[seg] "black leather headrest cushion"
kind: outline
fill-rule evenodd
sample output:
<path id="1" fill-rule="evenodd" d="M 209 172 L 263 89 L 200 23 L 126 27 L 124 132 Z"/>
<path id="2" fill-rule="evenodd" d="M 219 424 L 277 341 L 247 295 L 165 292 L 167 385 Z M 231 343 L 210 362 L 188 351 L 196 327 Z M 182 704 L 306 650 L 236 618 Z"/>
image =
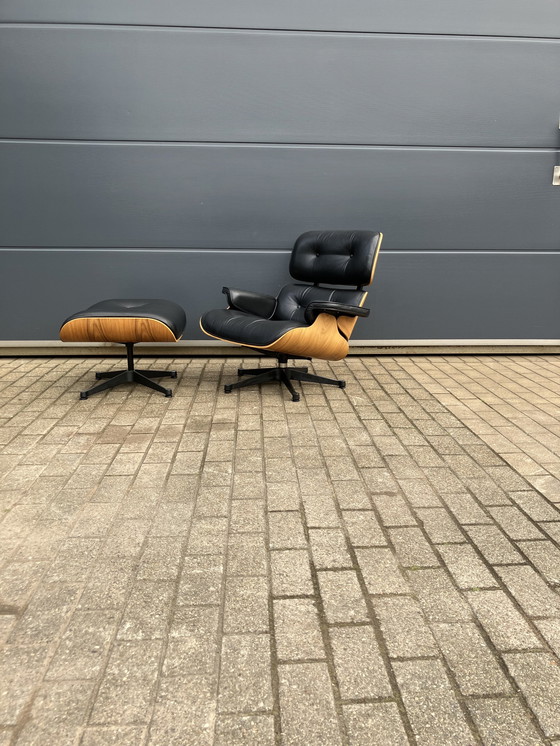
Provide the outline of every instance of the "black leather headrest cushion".
<path id="1" fill-rule="evenodd" d="M 299 236 L 292 252 L 290 263 L 290 273 L 293 278 L 300 281 L 341 285 L 368 285 L 371 280 L 373 266 L 382 234 L 371 231 L 309 231 Z"/>

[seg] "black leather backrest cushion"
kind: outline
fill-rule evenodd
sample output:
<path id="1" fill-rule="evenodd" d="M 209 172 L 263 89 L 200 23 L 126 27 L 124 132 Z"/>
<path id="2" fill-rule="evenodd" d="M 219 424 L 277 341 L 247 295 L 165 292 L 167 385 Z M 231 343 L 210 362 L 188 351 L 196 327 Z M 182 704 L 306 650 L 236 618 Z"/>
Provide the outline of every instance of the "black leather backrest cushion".
<path id="1" fill-rule="evenodd" d="M 310 231 L 299 236 L 292 252 L 290 263 L 290 274 L 295 280 L 340 285 L 366 285 L 370 283 L 374 261 L 379 244 L 380 234 L 370 231 Z"/>
<path id="2" fill-rule="evenodd" d="M 283 287 L 278 296 L 276 309 L 273 318 L 277 320 L 289 320 L 307 324 L 305 317 L 305 309 L 312 301 L 330 301 L 359 306 L 365 295 L 365 291 L 326 288 L 307 285 L 291 284 Z"/>

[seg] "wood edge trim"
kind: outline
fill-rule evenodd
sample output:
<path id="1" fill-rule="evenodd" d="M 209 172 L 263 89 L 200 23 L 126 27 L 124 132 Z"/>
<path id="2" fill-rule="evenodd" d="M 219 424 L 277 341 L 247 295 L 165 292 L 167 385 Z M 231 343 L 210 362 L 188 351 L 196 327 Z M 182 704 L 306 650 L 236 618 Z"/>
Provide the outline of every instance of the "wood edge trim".
<path id="1" fill-rule="evenodd" d="M 379 238 L 377 244 L 371 273 L 368 285 L 372 283 L 376 269 L 377 264 L 383 239 L 384 236 L 382 232 L 379 232 Z"/>

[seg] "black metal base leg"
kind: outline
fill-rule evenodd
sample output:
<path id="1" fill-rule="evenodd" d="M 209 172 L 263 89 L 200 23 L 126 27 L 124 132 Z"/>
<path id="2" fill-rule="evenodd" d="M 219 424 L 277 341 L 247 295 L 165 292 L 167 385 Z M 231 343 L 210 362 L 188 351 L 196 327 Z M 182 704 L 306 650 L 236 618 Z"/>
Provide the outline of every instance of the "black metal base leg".
<path id="1" fill-rule="evenodd" d="M 172 390 L 164 387 L 150 379 L 168 376 L 174 378 L 178 377 L 176 371 L 166 370 L 137 370 L 134 368 L 133 349 L 133 343 L 126 343 L 127 355 L 127 362 L 128 366 L 126 370 L 96 372 L 95 376 L 97 380 L 106 379 L 103 383 L 94 386 L 88 390 L 80 392 L 80 399 L 86 399 L 92 395 L 117 386 L 123 383 L 130 383 L 135 382 L 162 393 L 167 397 L 172 397 Z"/>
<path id="2" fill-rule="evenodd" d="M 280 380 L 279 369 L 274 368 L 270 369 L 263 369 L 258 375 L 230 384 L 225 385 L 224 388 L 225 393 L 231 393 L 232 390 L 253 385 L 259 385 L 267 382 Z"/>
<path id="3" fill-rule="evenodd" d="M 292 398 L 292 401 L 296 402 L 300 400 L 300 395 L 297 393 L 292 385 L 290 371 L 285 368 L 280 368 L 282 382 L 286 387 L 290 393 Z"/>
<path id="4" fill-rule="evenodd" d="M 291 379 L 295 380 L 311 382 L 338 386 L 341 388 L 345 388 L 346 383 L 342 380 L 332 379 L 307 373 L 308 372 L 301 372 L 296 369 L 289 369 L 290 377 Z"/>

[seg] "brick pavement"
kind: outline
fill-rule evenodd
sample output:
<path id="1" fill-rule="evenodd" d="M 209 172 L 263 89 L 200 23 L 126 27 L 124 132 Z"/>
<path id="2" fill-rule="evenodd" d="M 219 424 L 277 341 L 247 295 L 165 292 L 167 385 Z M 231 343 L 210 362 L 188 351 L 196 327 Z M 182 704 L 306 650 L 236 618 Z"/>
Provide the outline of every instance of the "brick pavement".
<path id="1" fill-rule="evenodd" d="M 180 371 L 172 400 L 141 388 L 121 388 L 81 402 L 76 393 L 91 381 L 93 370 L 113 363 L 90 359 L 1 359 L 0 368 L 0 745 L 36 746 L 317 745 L 390 746 L 394 744 L 519 746 L 560 742 L 560 359 L 554 356 L 355 357 L 334 365 L 316 364 L 317 372 L 346 377 L 346 390 L 306 385 L 300 403 L 292 403 L 276 385 L 223 395 L 220 385 L 235 376 L 238 360 L 186 359 L 158 361 Z"/>

